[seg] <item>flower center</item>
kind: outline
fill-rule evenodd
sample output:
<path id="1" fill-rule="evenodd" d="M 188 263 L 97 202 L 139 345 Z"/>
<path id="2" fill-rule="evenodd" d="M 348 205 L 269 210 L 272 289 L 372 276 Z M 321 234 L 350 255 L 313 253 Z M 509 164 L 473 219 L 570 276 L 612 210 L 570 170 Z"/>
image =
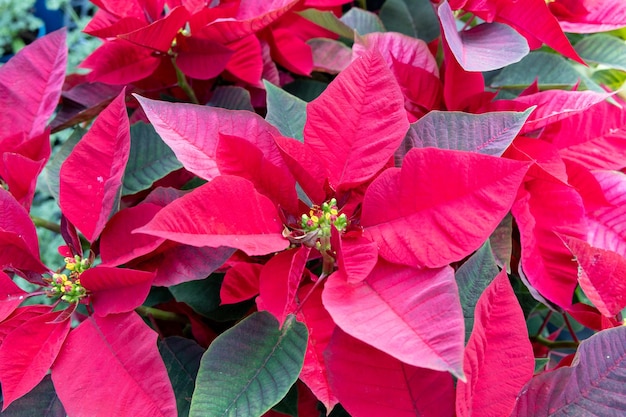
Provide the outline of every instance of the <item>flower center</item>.
<path id="1" fill-rule="evenodd" d="M 58 297 L 62 300 L 68 303 L 77 303 L 87 295 L 87 290 L 81 284 L 80 279 L 80 275 L 91 266 L 89 259 L 75 255 L 74 258 L 68 257 L 65 258 L 65 269 L 70 271 L 69 276 L 64 273 L 53 273 L 52 278 L 44 279 L 49 285 L 47 293 L 49 297 Z"/>
<path id="2" fill-rule="evenodd" d="M 331 249 L 330 242 L 331 231 L 333 226 L 340 232 L 344 231 L 348 225 L 348 221 L 345 214 L 339 214 L 336 199 L 332 198 L 329 202 L 324 202 L 321 207 L 316 205 L 312 207 L 308 214 L 303 214 L 301 218 L 301 225 L 304 232 L 308 235 L 316 237 L 315 244 L 316 249 L 323 251 L 327 251 Z"/>

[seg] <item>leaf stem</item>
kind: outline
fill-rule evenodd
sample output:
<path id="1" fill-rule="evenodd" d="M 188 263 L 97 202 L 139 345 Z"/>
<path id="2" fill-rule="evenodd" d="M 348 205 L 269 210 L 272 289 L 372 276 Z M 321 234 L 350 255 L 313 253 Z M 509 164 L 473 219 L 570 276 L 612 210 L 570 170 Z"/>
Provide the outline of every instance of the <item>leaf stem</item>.
<path id="1" fill-rule="evenodd" d="M 139 306 L 134 310 L 139 314 L 145 317 L 149 317 L 160 320 L 166 321 L 170 321 L 183 323 L 187 323 L 188 321 L 186 317 L 182 315 L 175 313 L 158 309 L 156 308 L 144 306 Z"/>
<path id="2" fill-rule="evenodd" d="M 60 225 L 36 216 L 30 215 L 31 219 L 36 227 L 41 227 L 56 233 L 61 233 Z"/>
<path id="3" fill-rule="evenodd" d="M 535 336 L 530 338 L 531 342 L 537 342 L 551 349 L 577 349 L 580 343 L 581 342 L 575 341 L 553 341 L 546 338 L 542 336 Z"/>
<path id="4" fill-rule="evenodd" d="M 565 313 L 562 313 L 565 322 L 569 332 L 574 342 L 579 343 L 579 340 L 575 332 L 572 327 L 569 319 Z"/>
<path id="5" fill-rule="evenodd" d="M 187 81 L 186 77 L 176 64 L 175 57 L 172 57 L 171 61 L 174 68 L 176 72 L 178 85 L 188 96 L 192 103 L 196 104 L 200 104 L 195 93 Z"/>

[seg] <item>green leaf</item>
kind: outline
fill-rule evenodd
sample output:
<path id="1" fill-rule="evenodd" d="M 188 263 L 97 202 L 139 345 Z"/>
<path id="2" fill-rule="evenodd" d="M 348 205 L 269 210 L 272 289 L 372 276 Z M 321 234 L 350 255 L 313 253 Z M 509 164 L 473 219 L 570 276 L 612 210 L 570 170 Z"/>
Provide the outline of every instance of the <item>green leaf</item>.
<path id="1" fill-rule="evenodd" d="M 592 74 L 591 78 L 595 83 L 609 87 L 613 91 L 620 89 L 626 80 L 626 72 L 614 69 L 609 69 L 605 70 L 600 70 L 596 71 Z"/>
<path id="2" fill-rule="evenodd" d="M 289 316 L 281 329 L 277 320 L 269 312 L 257 312 L 222 334 L 212 343 L 202 359 L 196 382 L 196 388 L 193 394 L 190 417 L 214 417 L 221 416 L 244 417 L 259 417 L 280 401 L 288 392 L 297 379 L 302 367 L 305 350 L 307 345 L 308 333 L 305 325 L 296 321 L 293 315 Z"/>
<path id="3" fill-rule="evenodd" d="M 46 375 L 40 383 L 27 394 L 13 402 L 6 410 L 1 413 L 2 417 L 65 417 L 66 413 L 62 404 L 56 394 L 50 375 Z M 3 403 L 0 400 L 0 405 Z"/>
<path id="4" fill-rule="evenodd" d="M 51 194 L 58 203 L 59 199 L 59 185 L 60 181 L 59 177 L 61 165 L 72 151 L 76 145 L 87 131 L 87 130 L 80 128 L 75 128 L 74 130 L 55 155 L 48 163 L 45 167 L 42 174 L 47 185 L 49 193 Z"/>
<path id="5" fill-rule="evenodd" d="M 298 394 L 297 383 L 291 387 L 289 391 L 286 395 L 279 403 L 275 405 L 272 409 L 280 413 L 294 417 L 298 417 Z"/>
<path id="6" fill-rule="evenodd" d="M 208 104 L 210 106 L 223 108 L 233 110 L 244 110 L 255 111 L 251 103 L 251 97 L 249 92 L 242 87 L 234 86 L 219 86 L 214 91 L 211 99 Z"/>
<path id="7" fill-rule="evenodd" d="M 566 88 L 574 86 L 579 81 L 580 75 L 564 58 L 559 55 L 541 51 L 535 51 L 530 53 L 519 62 L 505 67 L 498 75 L 494 77 L 491 83 L 491 87 L 496 88 L 524 88 L 528 86 L 538 79 L 539 87 L 543 89 L 553 88 Z"/>
<path id="8" fill-rule="evenodd" d="M 455 276 L 459 290 L 465 324 L 465 342 L 467 343 L 471 334 L 474 322 L 474 314 L 476 305 L 481 295 L 487 287 L 493 280 L 499 272 L 498 268 L 493 257 L 489 240 L 483 246 L 466 261 L 456 272 Z"/>
<path id="9" fill-rule="evenodd" d="M 545 368 L 549 361 L 549 358 L 535 358 L 535 364 L 534 373 L 536 374 L 541 372 L 546 369 Z"/>
<path id="10" fill-rule="evenodd" d="M 282 135 L 303 141 L 303 131 L 306 119 L 306 108 L 307 102 L 264 80 L 267 97 L 267 111 L 266 120 L 273 125 L 278 128 Z"/>
<path id="11" fill-rule="evenodd" d="M 512 251 L 513 218 L 510 213 L 503 218 L 490 237 L 490 243 L 494 257 L 498 266 L 503 269 L 506 268 L 508 273 L 510 270 L 510 266 Z"/>
<path id="12" fill-rule="evenodd" d="M 382 7 L 380 11 L 380 18 L 388 31 L 399 32 L 412 37 L 421 39 L 428 42 L 438 38 L 440 34 L 439 21 L 429 0 L 387 0 Z"/>
<path id="13" fill-rule="evenodd" d="M 376 14 L 359 8 L 352 8 L 340 18 L 341 21 L 351 28 L 357 31 L 360 35 L 364 35 L 375 32 L 384 32 L 386 31 L 382 21 Z"/>
<path id="14" fill-rule="evenodd" d="M 285 91 L 307 102 L 311 101 L 318 97 L 326 88 L 328 84 L 316 80 L 302 79 L 297 79 L 295 81 L 285 85 L 283 87 Z"/>
<path id="15" fill-rule="evenodd" d="M 308 20 L 330 31 L 348 39 L 353 39 L 354 35 L 353 29 L 340 20 L 334 13 L 326 11 L 322 11 L 315 9 L 307 9 L 296 13 Z"/>
<path id="16" fill-rule="evenodd" d="M 586 61 L 604 65 L 615 69 L 626 70 L 626 43 L 622 40 L 616 37 L 600 33 L 586 37 L 575 45 L 575 49 L 582 58 Z"/>
<path id="17" fill-rule="evenodd" d="M 141 122 L 131 126 L 131 146 L 129 158 L 126 167 L 123 182 L 123 195 L 130 195 L 150 188 L 154 182 L 164 177 L 175 170 L 182 168 L 182 164 L 178 160 L 173 152 L 162 140 L 151 125 Z"/>
<path id="18" fill-rule="evenodd" d="M 172 286 L 169 289 L 176 301 L 186 303 L 195 311 L 200 315 L 207 316 L 219 307 L 220 301 L 219 293 L 222 281 L 221 276 L 212 275 L 205 279 L 186 282 Z"/>
<path id="19" fill-rule="evenodd" d="M 196 378 L 200 364 L 201 358 L 205 350 L 193 340 L 175 336 L 163 339 L 158 341 L 158 347 L 168 373 L 176 398 L 177 408 L 179 417 L 185 417 L 189 415 L 189 411 L 191 404 L 191 398 L 194 390 Z"/>

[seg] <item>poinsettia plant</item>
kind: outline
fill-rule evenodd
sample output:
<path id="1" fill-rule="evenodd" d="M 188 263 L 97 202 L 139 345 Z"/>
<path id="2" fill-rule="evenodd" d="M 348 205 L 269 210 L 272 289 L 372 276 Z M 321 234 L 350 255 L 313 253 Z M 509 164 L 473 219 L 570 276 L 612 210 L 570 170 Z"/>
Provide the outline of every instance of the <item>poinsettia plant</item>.
<path id="1" fill-rule="evenodd" d="M 104 41 L 80 66 L 91 72 L 66 76 L 65 31 L 53 32 L 25 48 L 0 69 L 0 156 L 0 379 L 3 416 L 97 416 L 451 416 L 622 415 L 626 409 L 622 379 L 625 367 L 626 243 L 624 201 L 626 194 L 626 115 L 620 89 L 626 69 L 622 61 L 626 7 L 616 0 L 547 2 L 387 0 L 379 4 L 333 0 L 227 1 L 97 0 L 98 10 L 86 31 Z M 44 193 L 56 203 L 60 221 L 34 215 Z M 41 256 L 53 244 L 38 231 L 53 229 L 62 239 L 52 258 Z"/>

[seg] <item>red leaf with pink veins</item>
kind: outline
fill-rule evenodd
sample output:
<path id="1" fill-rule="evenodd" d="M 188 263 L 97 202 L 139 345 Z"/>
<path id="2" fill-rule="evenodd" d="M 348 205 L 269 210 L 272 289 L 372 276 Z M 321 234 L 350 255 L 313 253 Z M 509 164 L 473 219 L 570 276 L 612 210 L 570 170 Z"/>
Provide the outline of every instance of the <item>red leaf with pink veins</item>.
<path id="1" fill-rule="evenodd" d="M 27 293 L 18 287 L 8 275 L 1 271 L 0 272 L 0 323 L 11 314 L 24 300 Z"/>
<path id="2" fill-rule="evenodd" d="M 532 94 L 519 97 L 514 100 L 517 103 L 525 104 L 529 107 L 534 106 L 538 107 L 532 112 L 521 131 L 521 133 L 530 132 L 585 111 L 592 106 L 606 100 L 612 94 L 608 93 L 600 93 L 593 91 L 579 91 L 547 90 Z"/>
<path id="3" fill-rule="evenodd" d="M 475 309 L 475 320 L 473 330 L 465 350 L 464 363 L 464 371 L 468 382 L 459 381 L 457 385 L 456 409 L 458 417 L 473 416 L 508 416 L 513 409 L 518 394 L 524 385 L 532 378 L 534 370 L 534 356 L 532 346 L 528 338 L 525 318 L 505 271 L 501 271 L 485 290 L 479 299 Z"/>
<path id="4" fill-rule="evenodd" d="M 213 247 L 226 246 L 242 250 L 251 256 L 268 254 L 286 249 L 290 244 L 282 235 L 283 225 L 276 207 L 272 201 L 254 189 L 253 184 L 248 180 L 233 176 L 220 176 L 170 204 L 161 210 L 147 225 L 136 230 L 137 232 L 153 235 L 198 247 L 207 246 Z"/>
<path id="5" fill-rule="evenodd" d="M 55 360 L 70 330 L 71 324 L 69 320 L 58 323 L 50 323 L 62 313 L 56 312 L 51 312 L 30 319 L 8 334 L 4 339 L 0 348 L 0 381 L 2 385 L 3 403 L 3 411 L 15 400 L 21 397 L 33 389 L 45 376 Z"/>
<path id="6" fill-rule="evenodd" d="M 146 20 L 157 20 L 163 9 L 165 2 L 164 0 L 96 0 L 92 2 L 100 8 L 120 17 L 132 16 Z"/>
<path id="7" fill-rule="evenodd" d="M 353 47 L 354 58 L 364 55 L 369 50 L 373 49 L 378 51 L 383 57 L 389 68 L 393 67 L 394 60 L 413 67 L 420 68 L 438 76 L 439 72 L 437 62 L 424 41 L 395 32 L 374 32 L 366 35 L 357 39 Z"/>
<path id="8" fill-rule="evenodd" d="M 188 37 L 180 34 L 177 36 L 176 55 L 176 64 L 184 74 L 192 78 L 207 80 L 214 78 L 224 71 L 233 55 L 234 51 L 216 42 L 195 37 Z"/>
<path id="9" fill-rule="evenodd" d="M 219 140 L 216 152 L 216 158 L 219 170 L 222 175 L 234 175 L 251 181 L 254 185 L 256 190 L 265 195 L 289 213 L 297 214 L 299 206 L 295 180 L 286 167 L 278 167 L 269 161 L 258 147 L 246 139 L 219 133 Z"/>
<path id="10" fill-rule="evenodd" d="M 98 266 L 90 269 L 83 272 L 80 277 L 81 284 L 91 293 L 90 297 L 95 313 L 101 316 L 112 314 L 122 313 L 131 311 L 142 304 L 146 298 L 150 289 L 156 273 L 135 270 L 102 266 Z"/>
<path id="11" fill-rule="evenodd" d="M 267 40 L 271 47 L 272 55 L 275 61 L 287 69 L 297 74 L 309 76 L 313 68 L 313 62 L 312 49 L 305 41 L 301 39 L 291 30 L 280 28 L 276 28 L 268 32 Z"/>
<path id="12" fill-rule="evenodd" d="M 156 345 L 157 334 L 134 312 L 103 317 L 93 316 L 83 322 L 71 332 L 52 369 L 52 379 L 57 393 L 69 415 L 79 417 L 101 417 L 120 416 L 149 417 L 177 417 L 176 402 L 167 372 Z"/>
<path id="13" fill-rule="evenodd" d="M 401 169 L 388 169 L 373 181 L 364 195 L 361 224 L 365 227 L 365 236 L 377 243 L 381 256 L 391 262 L 422 267 L 440 267 L 464 258 L 482 245 L 510 209 L 529 164 L 476 153 L 428 148 L 415 148 L 407 153 Z"/>
<path id="14" fill-rule="evenodd" d="M 569 307 L 577 284 L 577 265 L 572 259 L 571 253 L 554 232 L 581 239 L 585 239 L 587 231 L 583 201 L 579 194 L 569 186 L 552 181 L 540 180 L 532 180 L 525 183 L 524 187 L 512 208 L 512 212 L 520 231 L 521 249 L 521 270 L 532 287 L 550 301 L 564 308 Z"/>
<path id="15" fill-rule="evenodd" d="M 288 315 L 293 313 L 297 309 L 296 294 L 304 273 L 306 264 L 311 248 L 304 246 L 281 252 L 272 257 L 262 268 L 259 278 L 259 296 L 256 301 L 259 310 L 266 310 L 273 314 L 279 322 L 281 326 Z"/>
<path id="16" fill-rule="evenodd" d="M 161 58 L 153 56 L 151 50 L 131 43 L 122 39 L 115 39 L 107 41 L 88 56 L 78 67 L 92 70 L 87 76 L 88 82 L 101 82 L 106 84 L 119 85 L 125 85 L 140 80 L 149 76 L 158 68 Z"/>
<path id="17" fill-rule="evenodd" d="M 378 251 L 376 243 L 369 240 L 357 233 L 349 233 L 341 237 L 334 227 L 332 230 L 332 247 L 336 248 L 338 265 L 346 277 L 348 283 L 353 284 L 359 283 L 367 277 L 375 266 L 378 258 Z"/>
<path id="18" fill-rule="evenodd" d="M 595 247 L 615 252 L 626 257 L 626 175 L 620 172 L 614 171 L 594 171 L 593 174 L 595 178 L 599 183 L 606 199 L 611 206 L 598 209 L 592 212 L 588 213 L 588 218 L 589 228 L 586 240 L 589 244 Z"/>
<path id="19" fill-rule="evenodd" d="M 65 43 L 66 35 L 65 30 L 58 30 L 33 42 L 24 48 L 5 64 L 0 67 L 0 106 L 3 110 L 0 114 L 0 139 L 23 131 L 28 137 L 42 134 L 49 119 L 57 106 L 65 78 L 67 54 L 67 48 Z"/>
<path id="20" fill-rule="evenodd" d="M 264 74 L 264 52 L 260 41 L 255 35 L 250 35 L 241 39 L 228 43 L 228 48 L 234 51 L 225 69 L 235 77 L 255 87 L 264 88 L 261 80 Z"/>
<path id="21" fill-rule="evenodd" d="M 571 251 L 579 267 L 578 272 L 578 280 L 584 292 L 596 308 L 606 317 L 615 317 L 626 305 L 626 259 L 615 252 L 593 247 L 583 240 L 562 235 L 558 235 Z"/>
<path id="22" fill-rule="evenodd" d="M 366 182 L 385 166 L 404 138 L 409 126 L 404 109 L 404 99 L 396 80 L 380 54 L 376 50 L 365 54 L 356 60 L 333 81 L 321 95 L 307 106 L 307 118 L 304 130 L 305 144 L 318 155 L 327 169 L 331 183 L 335 187 L 351 187 Z"/>
<path id="23" fill-rule="evenodd" d="M 180 6 L 172 9 L 167 15 L 144 27 L 117 37 L 124 39 L 134 44 L 157 51 L 165 53 L 172 47 L 172 43 L 176 37 L 177 33 L 183 28 L 189 17 L 189 13 L 184 7 Z"/>
<path id="24" fill-rule="evenodd" d="M 350 284 L 341 270 L 331 275 L 326 283 L 322 297 L 324 305 L 338 326 L 347 333 L 408 364 L 435 370 L 447 371 L 464 380 L 462 365 L 464 338 L 464 325 L 462 311 L 453 270 L 448 266 L 437 269 L 418 269 L 390 263 L 381 260 L 368 277 L 360 283 Z"/>
<path id="25" fill-rule="evenodd" d="M 119 202 L 119 193 L 125 168 L 130 153 L 130 128 L 125 103 L 125 91 L 123 90 L 100 114 L 91 128 L 74 148 L 60 168 L 59 203 L 64 215 L 92 242 L 99 236 L 110 216 L 116 209 Z"/>
<path id="26" fill-rule="evenodd" d="M 561 27 L 564 32 L 577 33 L 592 33 L 603 32 L 623 28 L 626 24 L 626 4 L 621 0 L 556 0 L 548 4 L 551 11 L 558 20 Z M 573 9 L 577 11 L 572 13 Z"/>
<path id="27" fill-rule="evenodd" d="M 219 19 L 205 26 L 200 32 L 200 36 L 211 39 L 224 44 L 238 40 L 249 35 L 255 34 L 272 23 L 295 7 L 301 0 L 241 0 L 239 8 L 235 19 Z"/>
<path id="28" fill-rule="evenodd" d="M 301 302 L 308 298 L 301 306 L 300 310 L 297 314 L 298 321 L 306 325 L 309 333 L 302 371 L 299 378 L 308 386 L 318 399 L 323 403 L 327 410 L 331 410 L 338 402 L 330 387 L 328 376 L 328 370 L 324 358 L 324 352 L 336 326 L 331 317 L 322 304 L 322 286 L 315 287 L 311 284 L 307 284 L 298 289 L 298 297 Z"/>
<path id="29" fill-rule="evenodd" d="M 181 103 L 169 103 L 147 99 L 139 96 L 135 96 L 140 103 L 148 118 L 159 135 L 174 152 L 186 169 L 204 179 L 210 180 L 220 175 L 216 158 L 220 133 L 247 139 L 259 148 L 270 162 L 279 167 L 285 166 L 280 152 L 274 141 L 273 135 L 279 135 L 278 130 L 256 114 L 248 111 L 229 110 L 212 107 Z"/>
<path id="30" fill-rule="evenodd" d="M 454 413 L 454 385 L 452 376 L 448 373 L 410 366 L 352 337 L 339 329 L 334 332 L 326 353 L 326 359 L 332 387 L 342 405 L 354 417 L 390 416 L 399 417 L 452 417 Z"/>

